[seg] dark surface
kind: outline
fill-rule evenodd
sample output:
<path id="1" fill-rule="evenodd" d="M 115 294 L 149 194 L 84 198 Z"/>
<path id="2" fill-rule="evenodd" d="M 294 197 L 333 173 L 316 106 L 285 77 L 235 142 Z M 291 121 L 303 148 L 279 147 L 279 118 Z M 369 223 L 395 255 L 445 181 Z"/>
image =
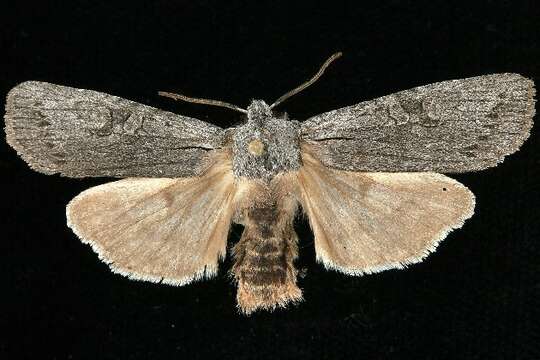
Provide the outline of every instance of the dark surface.
<path id="1" fill-rule="evenodd" d="M 539 136 L 536 125 L 523 149 L 492 170 L 454 176 L 477 195 L 476 215 L 450 237 L 424 262 L 403 271 L 394 270 L 365 277 L 349 277 L 323 269 L 315 263 L 311 234 L 305 220 L 299 219 L 297 229 L 301 238 L 299 268 L 307 275 L 298 281 L 306 299 L 298 307 L 244 317 L 235 310 L 235 289 L 226 273 L 232 262 L 225 261 L 217 278 L 180 288 L 130 281 L 109 271 L 88 246 L 82 245 L 65 225 L 65 204 L 80 191 L 109 179 L 78 180 L 34 173 L 3 141 L 0 145 L 0 169 L 3 188 L 0 273 L 6 281 L 1 298 L 0 358 L 5 359 L 195 359 L 209 357 L 228 359 L 303 358 L 530 359 L 540 358 L 539 299 Z M 463 5 L 447 1 L 383 1 L 349 7 L 334 1 L 321 6 L 312 1 L 297 4 L 248 2 L 166 1 L 128 2 L 3 2 L 0 9 L 1 94 L 23 80 L 39 80 L 102 91 L 227 127 L 237 122 L 240 115 L 228 110 L 175 102 L 155 95 L 158 90 L 183 92 L 189 95 L 220 99 L 245 107 L 252 97 L 272 101 L 310 76 L 330 54 L 341 49 L 344 54 L 312 88 L 279 106 L 299 121 L 319 113 L 415 86 L 443 80 L 499 72 L 517 72 L 540 82 L 539 6 L 536 1 L 480 1 Z M 239 228 L 234 229 L 231 244 L 238 240 Z"/>

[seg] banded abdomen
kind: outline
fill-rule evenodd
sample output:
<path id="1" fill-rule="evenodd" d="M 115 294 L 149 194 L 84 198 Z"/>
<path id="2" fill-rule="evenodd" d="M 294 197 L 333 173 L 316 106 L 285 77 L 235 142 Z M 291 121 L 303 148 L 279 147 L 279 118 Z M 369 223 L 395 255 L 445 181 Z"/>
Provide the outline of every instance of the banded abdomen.
<path id="1" fill-rule="evenodd" d="M 240 309 L 247 314 L 259 308 L 272 309 L 278 306 L 283 306 L 292 301 L 302 300 L 302 294 L 296 283 L 296 271 L 293 262 L 297 255 L 297 236 L 293 227 L 294 216 L 297 208 L 296 200 L 280 191 L 259 188 L 256 194 L 251 194 L 252 203 L 247 203 L 242 213 L 244 231 L 240 240 L 234 248 L 235 265 L 232 270 L 238 285 L 237 301 Z"/>

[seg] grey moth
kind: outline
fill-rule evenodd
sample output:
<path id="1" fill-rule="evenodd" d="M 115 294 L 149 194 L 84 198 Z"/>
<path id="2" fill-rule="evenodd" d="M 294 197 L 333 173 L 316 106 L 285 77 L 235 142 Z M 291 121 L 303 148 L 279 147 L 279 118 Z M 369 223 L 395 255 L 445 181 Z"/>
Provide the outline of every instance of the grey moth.
<path id="1" fill-rule="evenodd" d="M 504 73 L 440 82 L 403 91 L 317 115 L 300 122 L 274 112 L 274 107 L 314 82 L 340 53 L 330 57 L 312 79 L 270 104 L 256 99 L 245 110 L 227 103 L 163 93 L 176 99 L 228 107 L 246 114 L 243 124 L 227 129 L 103 93 L 34 81 L 22 82 L 8 93 L 5 120 L 7 141 L 34 171 L 71 177 L 116 177 L 124 179 L 87 189 L 67 204 L 67 222 L 77 236 L 94 250 L 113 271 L 133 279 L 179 286 L 216 275 L 219 260 L 226 255 L 228 231 L 233 222 L 245 226 L 241 238 L 231 251 L 236 261 L 231 271 L 238 286 L 237 303 L 243 313 L 278 307 L 302 300 L 294 262 L 298 252 L 293 220 L 300 210 L 306 214 L 312 227 L 317 260 L 325 266 L 355 276 L 406 266 L 423 260 L 451 230 L 458 228 L 474 213 L 475 197 L 467 187 L 440 173 L 462 173 L 496 166 L 505 156 L 516 152 L 529 135 L 534 113 L 534 82 L 518 74 Z"/>

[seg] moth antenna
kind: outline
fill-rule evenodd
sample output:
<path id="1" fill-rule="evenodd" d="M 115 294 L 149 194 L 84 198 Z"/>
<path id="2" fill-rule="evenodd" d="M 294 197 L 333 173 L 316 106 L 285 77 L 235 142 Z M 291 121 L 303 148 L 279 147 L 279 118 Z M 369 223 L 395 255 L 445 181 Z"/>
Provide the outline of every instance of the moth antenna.
<path id="1" fill-rule="evenodd" d="M 247 110 L 241 108 L 237 106 L 223 101 L 200 98 L 189 97 L 181 94 L 172 93 L 160 91 L 159 90 L 158 95 L 171 98 L 175 100 L 179 100 L 187 102 L 194 103 L 209 105 L 214 106 L 223 107 L 238 111 L 243 113 L 247 113 Z"/>
<path id="2" fill-rule="evenodd" d="M 342 52 L 337 52 L 328 58 L 322 65 L 317 73 L 309 80 L 305 82 L 299 86 L 283 95 L 271 104 L 270 109 L 271 109 L 278 105 L 287 99 L 302 91 L 311 85 L 319 79 L 323 74 L 326 69 L 333 61 L 342 56 Z"/>

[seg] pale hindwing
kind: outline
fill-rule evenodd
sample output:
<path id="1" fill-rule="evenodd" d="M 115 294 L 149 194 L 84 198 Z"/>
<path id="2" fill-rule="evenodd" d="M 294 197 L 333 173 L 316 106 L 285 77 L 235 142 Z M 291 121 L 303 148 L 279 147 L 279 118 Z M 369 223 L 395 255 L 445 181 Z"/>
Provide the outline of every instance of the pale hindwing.
<path id="1" fill-rule="evenodd" d="M 67 214 L 68 224 L 84 243 L 88 243 L 110 267 L 114 271 L 133 279 L 167 283 L 174 285 L 183 285 L 196 279 L 209 277 L 216 273 L 219 259 L 226 255 L 226 242 L 233 211 L 233 199 L 235 191 L 229 158 L 222 155 L 222 162 L 217 161 L 200 177 L 178 179 L 156 178 L 129 178 L 95 187 L 85 191 L 73 199 L 67 206 Z"/>
<path id="2" fill-rule="evenodd" d="M 419 262 L 437 247 L 438 243 L 453 229 L 461 227 L 464 221 L 473 215 L 475 200 L 474 195 L 463 185 L 452 179 L 436 173 L 359 173 L 328 169 L 308 155 L 304 153 L 304 165 L 298 173 L 302 205 L 309 218 L 310 223 L 314 231 L 317 259 L 327 267 L 351 274 L 359 275 L 394 268 L 402 268 L 409 264 Z"/>

